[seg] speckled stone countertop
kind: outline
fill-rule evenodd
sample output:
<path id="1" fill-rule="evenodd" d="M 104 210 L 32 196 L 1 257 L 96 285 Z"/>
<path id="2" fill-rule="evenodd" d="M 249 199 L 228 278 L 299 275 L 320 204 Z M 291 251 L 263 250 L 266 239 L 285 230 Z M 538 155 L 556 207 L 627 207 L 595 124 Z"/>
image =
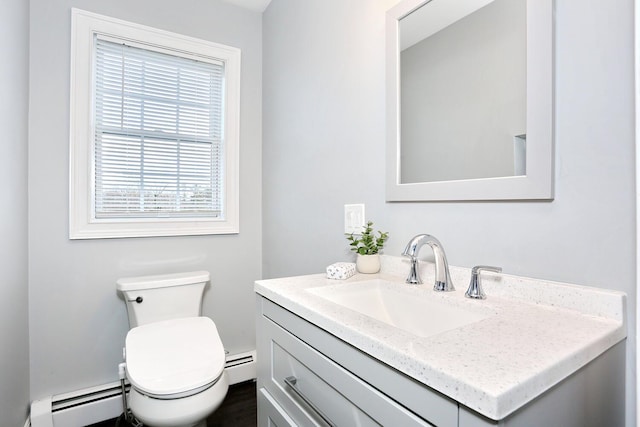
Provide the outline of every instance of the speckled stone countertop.
<path id="1" fill-rule="evenodd" d="M 403 284 L 409 268 L 408 261 L 400 257 L 382 256 L 382 272 L 372 275 L 357 274 L 346 280 L 329 280 L 322 274 L 256 281 L 254 291 L 394 368 L 491 419 L 502 419 L 576 371 L 626 337 L 626 297 L 624 293 L 596 288 L 483 272 L 482 283 L 488 297 L 484 300 L 471 300 L 464 297 L 470 276 L 470 269 L 450 266 L 451 278 L 457 289 L 452 292 L 436 292 L 432 290 L 434 267 L 431 263 L 421 262 L 421 275 L 425 284 L 416 286 Z M 474 323 L 427 337 L 417 336 L 334 303 L 313 293 L 309 289 L 340 285 L 344 286 L 377 278 L 393 282 L 404 292 L 438 300 L 460 307 L 487 312 L 490 316 Z"/>

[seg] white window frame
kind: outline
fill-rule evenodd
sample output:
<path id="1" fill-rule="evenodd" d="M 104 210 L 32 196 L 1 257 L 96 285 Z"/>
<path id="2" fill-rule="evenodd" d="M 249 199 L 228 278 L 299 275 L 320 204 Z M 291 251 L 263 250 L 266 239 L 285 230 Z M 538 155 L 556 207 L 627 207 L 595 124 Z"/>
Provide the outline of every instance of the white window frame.
<path id="1" fill-rule="evenodd" d="M 84 239 L 219 234 L 234 234 L 239 232 L 239 127 L 240 105 L 240 50 L 235 48 L 84 11 L 73 8 L 72 15 L 70 105 L 70 156 L 69 233 L 70 239 Z M 225 63 L 224 136 L 224 187 L 223 214 L 221 218 L 120 218 L 96 219 L 94 212 L 94 159 L 93 76 L 94 38 L 96 34 L 112 37 L 166 50 L 171 50 L 192 56 L 216 59 Z"/>

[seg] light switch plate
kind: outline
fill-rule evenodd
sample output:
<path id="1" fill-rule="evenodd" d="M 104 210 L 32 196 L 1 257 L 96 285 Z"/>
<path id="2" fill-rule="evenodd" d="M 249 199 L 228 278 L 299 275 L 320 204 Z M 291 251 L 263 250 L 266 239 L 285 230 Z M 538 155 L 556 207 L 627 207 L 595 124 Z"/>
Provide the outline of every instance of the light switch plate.
<path id="1" fill-rule="evenodd" d="M 349 234 L 353 233 L 357 234 L 361 234 L 365 225 L 365 204 L 344 204 L 344 223 L 345 233 Z"/>

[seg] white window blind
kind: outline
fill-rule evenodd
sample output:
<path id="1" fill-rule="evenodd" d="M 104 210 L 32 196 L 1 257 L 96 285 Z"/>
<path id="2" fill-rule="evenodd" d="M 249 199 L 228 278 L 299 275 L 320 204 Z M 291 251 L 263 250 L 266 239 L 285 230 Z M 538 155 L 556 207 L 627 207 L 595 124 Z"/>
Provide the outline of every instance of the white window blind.
<path id="1" fill-rule="evenodd" d="M 208 217 L 217 218 L 224 217 L 224 161 L 223 136 L 224 62 L 199 60 L 95 37 L 95 75 L 94 214 L 97 219 L 105 218 Z"/>

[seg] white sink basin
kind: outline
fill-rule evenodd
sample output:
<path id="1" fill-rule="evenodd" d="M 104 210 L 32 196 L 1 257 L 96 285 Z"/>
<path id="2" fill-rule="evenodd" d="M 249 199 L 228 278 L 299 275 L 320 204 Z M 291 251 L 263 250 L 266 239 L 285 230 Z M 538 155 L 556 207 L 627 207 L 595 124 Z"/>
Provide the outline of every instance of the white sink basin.
<path id="1" fill-rule="evenodd" d="M 473 307 L 472 304 L 479 304 L 479 301 L 459 301 L 460 304 L 454 304 L 436 295 L 431 295 L 418 292 L 410 286 L 379 279 L 308 289 L 307 291 L 320 297 L 400 329 L 421 337 L 426 337 L 474 323 L 491 316 L 493 313 L 480 307 Z"/>

